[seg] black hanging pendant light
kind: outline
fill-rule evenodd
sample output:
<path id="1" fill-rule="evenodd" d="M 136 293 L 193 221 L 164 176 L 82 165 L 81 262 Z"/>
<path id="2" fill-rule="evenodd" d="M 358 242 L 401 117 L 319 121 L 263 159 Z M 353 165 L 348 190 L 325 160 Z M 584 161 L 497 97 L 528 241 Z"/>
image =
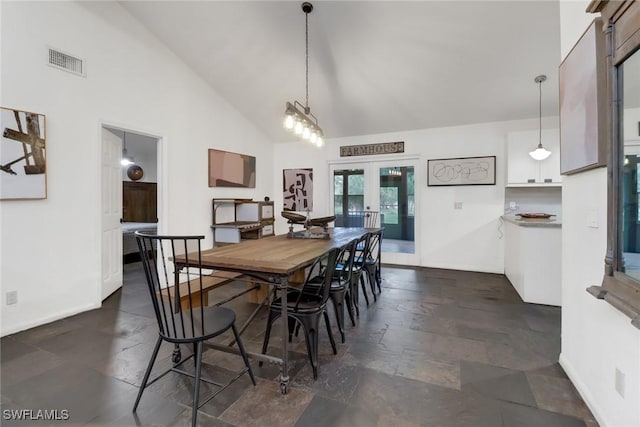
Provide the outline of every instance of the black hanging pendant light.
<path id="1" fill-rule="evenodd" d="M 541 120 L 542 114 L 541 85 L 547 79 L 546 75 L 538 75 L 534 80 L 539 86 L 539 143 L 537 147 L 534 151 L 529 152 L 529 155 L 535 160 L 541 161 L 545 159 L 551 155 L 551 151 L 545 149 L 542 145 L 542 136 L 541 138 L 542 130 Z"/>
<path id="2" fill-rule="evenodd" d="M 323 133 L 321 128 L 319 127 L 317 118 L 311 112 L 309 105 L 309 44 L 308 15 L 313 11 L 313 5 L 307 1 L 302 4 L 302 10 L 305 14 L 305 44 L 306 92 L 305 104 L 303 105 L 296 100 L 292 103 L 286 102 L 284 125 L 285 128 L 291 131 L 303 139 L 312 143 L 319 147 L 323 146 Z"/>

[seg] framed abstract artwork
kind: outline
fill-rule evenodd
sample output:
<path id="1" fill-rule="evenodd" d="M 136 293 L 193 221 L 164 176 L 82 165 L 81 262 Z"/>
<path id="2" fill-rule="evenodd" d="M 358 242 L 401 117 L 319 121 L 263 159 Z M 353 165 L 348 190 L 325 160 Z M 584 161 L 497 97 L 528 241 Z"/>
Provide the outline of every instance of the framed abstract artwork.
<path id="1" fill-rule="evenodd" d="M 45 115 L 21 110 L 0 107 L 0 128 L 2 132 L 2 139 L 0 143 L 0 200 L 46 199 L 47 195 L 46 160 L 46 136 Z"/>
<path id="2" fill-rule="evenodd" d="M 256 176 L 256 158 L 252 156 L 219 150 L 213 149 L 208 149 L 208 187 L 236 187 L 255 188 Z"/>
<path id="3" fill-rule="evenodd" d="M 606 89 L 605 37 L 602 28 L 602 19 L 596 18 L 560 65 L 559 70 L 560 134 L 560 152 L 561 174 L 571 174 L 605 166 L 607 161 L 606 143 L 608 132 L 607 122 Z"/>
<path id="4" fill-rule="evenodd" d="M 313 210 L 313 168 L 307 168 L 305 169 L 283 169 L 283 211 L 309 211 Z"/>
<path id="5" fill-rule="evenodd" d="M 438 159 L 428 160 L 428 167 L 427 186 L 433 186 L 477 185 L 495 185 L 496 181 L 496 156 L 486 156 L 482 157 L 472 157 L 460 158 Z"/>

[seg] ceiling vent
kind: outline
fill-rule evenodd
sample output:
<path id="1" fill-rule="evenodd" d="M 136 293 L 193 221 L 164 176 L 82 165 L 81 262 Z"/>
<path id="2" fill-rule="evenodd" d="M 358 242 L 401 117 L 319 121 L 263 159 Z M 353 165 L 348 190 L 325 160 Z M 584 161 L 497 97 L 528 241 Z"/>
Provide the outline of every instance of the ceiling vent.
<path id="1" fill-rule="evenodd" d="M 58 50 L 48 47 L 48 65 L 81 76 L 86 76 L 84 60 L 70 55 Z"/>

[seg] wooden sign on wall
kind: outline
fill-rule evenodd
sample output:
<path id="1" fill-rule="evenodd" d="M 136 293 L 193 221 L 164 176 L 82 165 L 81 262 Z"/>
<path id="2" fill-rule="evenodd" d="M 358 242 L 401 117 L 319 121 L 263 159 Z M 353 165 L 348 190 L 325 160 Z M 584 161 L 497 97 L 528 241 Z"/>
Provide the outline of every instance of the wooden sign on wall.
<path id="1" fill-rule="evenodd" d="M 385 143 L 369 144 L 346 146 L 340 146 L 340 157 L 387 154 L 404 153 L 404 141 L 399 142 L 393 142 Z"/>

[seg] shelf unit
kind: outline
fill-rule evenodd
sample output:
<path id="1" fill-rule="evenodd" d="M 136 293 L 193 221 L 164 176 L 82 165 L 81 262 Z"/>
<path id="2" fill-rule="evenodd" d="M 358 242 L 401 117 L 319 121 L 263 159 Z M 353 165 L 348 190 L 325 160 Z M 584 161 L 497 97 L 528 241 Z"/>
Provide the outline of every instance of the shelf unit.
<path id="1" fill-rule="evenodd" d="M 213 198 L 212 201 L 212 225 L 214 246 L 220 244 L 238 243 L 244 239 L 255 239 L 270 236 L 274 234 L 274 209 L 273 202 L 261 201 L 254 201 L 250 199 Z M 232 212 L 225 218 L 233 220 L 219 221 L 220 216 L 219 209 L 232 209 Z"/>

